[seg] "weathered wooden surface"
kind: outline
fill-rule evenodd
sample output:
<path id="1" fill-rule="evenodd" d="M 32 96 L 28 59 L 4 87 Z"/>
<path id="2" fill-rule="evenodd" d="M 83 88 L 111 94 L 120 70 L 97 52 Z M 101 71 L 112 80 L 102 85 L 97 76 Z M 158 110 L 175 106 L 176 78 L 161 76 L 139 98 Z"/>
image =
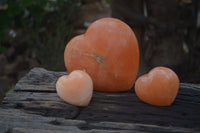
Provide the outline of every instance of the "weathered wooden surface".
<path id="1" fill-rule="evenodd" d="M 55 84 L 59 76 L 68 73 L 62 72 L 54 72 L 39 68 L 34 68 L 16 84 L 15 92 L 7 95 L 3 101 L 0 110 L 0 132 L 29 133 L 39 132 L 44 133 L 48 132 L 53 133 L 76 132 L 98 132 L 102 133 L 107 132 L 179 132 L 200 132 L 200 85 L 186 84 L 181 83 L 178 95 L 172 106 L 168 107 L 158 107 L 149 105 L 142 102 L 137 98 L 133 90 L 119 93 L 110 93 L 94 92 L 92 100 L 88 107 L 78 107 L 70 105 L 64 102 L 56 95 Z"/>

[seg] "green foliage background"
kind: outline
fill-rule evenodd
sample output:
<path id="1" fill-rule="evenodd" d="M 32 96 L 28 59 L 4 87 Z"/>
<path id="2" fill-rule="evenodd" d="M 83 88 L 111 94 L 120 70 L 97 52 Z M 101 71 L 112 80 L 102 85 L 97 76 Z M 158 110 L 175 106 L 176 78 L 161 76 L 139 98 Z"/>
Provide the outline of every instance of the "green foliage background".
<path id="1" fill-rule="evenodd" d="M 77 9 L 78 5 L 78 1 L 74 0 L 0 0 L 0 41 L 3 41 L 7 35 L 6 30 L 10 29 L 14 29 L 16 31 L 21 31 L 24 39 L 25 39 L 28 45 L 39 61 L 42 65 L 44 67 L 48 69 L 54 70 L 58 70 L 63 69 L 64 63 L 63 58 L 63 54 L 65 46 L 71 37 L 71 34 L 73 29 L 73 25 L 72 21 L 75 15 L 72 13 Z M 0 46 L 0 53 L 6 53 L 7 51 L 6 46 Z"/>

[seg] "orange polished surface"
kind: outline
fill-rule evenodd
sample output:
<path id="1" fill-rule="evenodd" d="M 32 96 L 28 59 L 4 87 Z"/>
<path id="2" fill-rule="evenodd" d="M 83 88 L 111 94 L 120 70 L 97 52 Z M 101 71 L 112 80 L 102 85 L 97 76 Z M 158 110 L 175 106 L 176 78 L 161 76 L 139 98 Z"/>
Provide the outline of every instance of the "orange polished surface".
<path id="1" fill-rule="evenodd" d="M 78 106 L 88 106 L 92 97 L 93 91 L 93 84 L 92 80 L 89 75 L 85 72 L 80 70 L 77 70 L 72 72 L 68 75 L 65 75 L 59 78 L 56 84 L 56 89 L 57 93 L 60 97 L 62 99 L 66 102 L 73 105 Z"/>
<path id="2" fill-rule="evenodd" d="M 93 81 L 94 85 L 94 90 L 108 92 L 115 92 L 129 90 L 133 85 L 135 81 L 137 75 L 139 64 L 139 52 L 138 43 L 134 33 L 128 25 L 121 21 L 117 19 L 111 18 L 104 18 L 99 20 L 98 20 L 91 24 L 87 30 L 85 34 L 74 37 L 67 45 L 64 54 L 64 59 L 66 68 L 70 72 L 74 70 L 85 70 L 91 77 Z"/>
<path id="3" fill-rule="evenodd" d="M 171 69 L 164 67 L 157 67 L 153 69 L 149 72 L 149 73 L 142 76 L 137 79 L 135 85 L 135 91 L 137 96 L 144 102 L 152 105 L 161 106 L 169 106 L 172 104 L 176 97 L 179 89 L 179 79 L 175 72 L 174 73 Z"/>

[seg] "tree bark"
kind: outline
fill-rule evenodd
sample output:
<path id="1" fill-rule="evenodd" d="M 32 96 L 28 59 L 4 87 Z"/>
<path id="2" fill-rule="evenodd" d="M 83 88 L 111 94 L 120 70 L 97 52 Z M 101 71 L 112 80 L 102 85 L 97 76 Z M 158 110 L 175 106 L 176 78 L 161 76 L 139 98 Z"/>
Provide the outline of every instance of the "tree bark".
<path id="1" fill-rule="evenodd" d="M 141 60 L 140 64 L 139 75 L 147 72 L 154 67 L 159 66 L 166 66 L 171 68 L 175 70 L 180 75 L 183 70 L 188 70 L 185 65 L 187 53 L 184 53 L 183 44 L 189 47 L 189 52 L 192 52 L 192 49 L 194 41 L 195 35 L 197 17 L 196 16 L 196 1 L 188 0 L 189 1 L 181 0 L 164 0 L 160 1 L 156 0 L 126 0 L 122 1 L 118 0 L 111 0 L 112 16 L 120 19 L 128 23 L 134 31 L 138 39 L 140 50 L 140 54 Z"/>

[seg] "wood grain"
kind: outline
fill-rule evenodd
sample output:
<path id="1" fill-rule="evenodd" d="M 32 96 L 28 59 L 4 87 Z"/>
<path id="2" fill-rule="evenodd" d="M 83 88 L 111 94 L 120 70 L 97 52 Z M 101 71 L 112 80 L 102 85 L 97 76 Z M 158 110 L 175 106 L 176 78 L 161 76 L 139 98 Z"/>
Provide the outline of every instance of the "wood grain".
<path id="1" fill-rule="evenodd" d="M 5 132 L 56 132 L 65 132 L 63 131 L 79 132 L 140 132 L 200 132 L 200 86 L 198 85 L 181 83 L 178 95 L 174 103 L 169 107 L 158 107 L 149 105 L 144 103 L 137 98 L 133 89 L 129 91 L 117 93 L 112 93 L 94 92 L 92 100 L 88 107 L 77 107 L 66 103 L 60 99 L 56 93 L 55 84 L 59 77 L 68 73 L 66 72 L 56 72 L 48 71 L 42 68 L 34 68 L 16 84 L 15 92 L 8 94 L 3 101 L 0 110 L 0 131 Z"/>

